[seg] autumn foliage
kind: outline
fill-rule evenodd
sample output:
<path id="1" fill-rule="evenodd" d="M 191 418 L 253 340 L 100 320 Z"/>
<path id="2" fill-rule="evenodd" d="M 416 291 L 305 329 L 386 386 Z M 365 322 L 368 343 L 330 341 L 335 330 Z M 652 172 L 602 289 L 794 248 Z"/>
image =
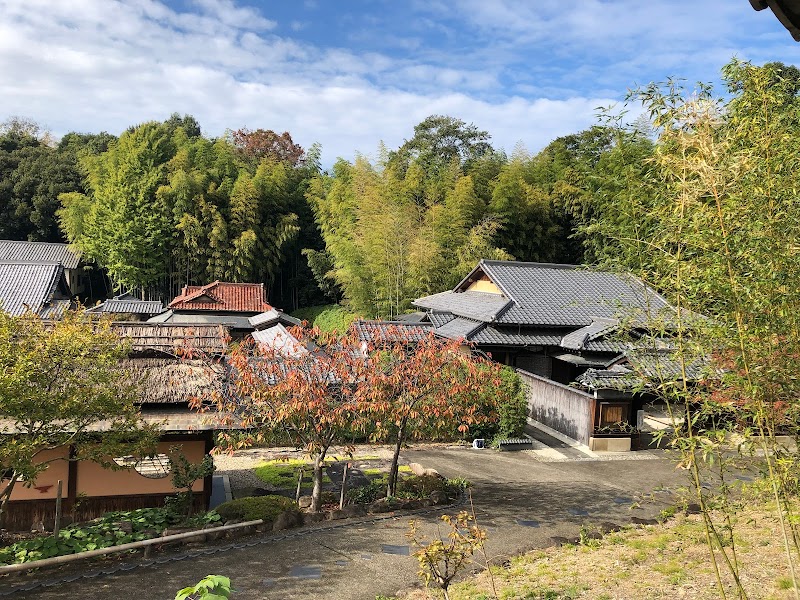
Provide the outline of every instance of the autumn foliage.
<path id="1" fill-rule="evenodd" d="M 406 440 L 433 431 L 466 432 L 471 426 L 496 418 L 496 411 L 485 406 L 486 393 L 479 393 L 483 387 L 500 383 L 500 366 L 471 356 L 458 341 L 442 341 L 431 334 L 413 340 L 401 329 L 373 342 L 364 342 L 352 331 L 346 334 L 322 334 L 319 330 L 298 327 L 289 330 L 293 337 L 272 345 L 241 345 L 230 354 L 230 389 L 218 398 L 218 408 L 235 418 L 241 427 L 253 432 L 251 436 L 238 441 L 239 448 L 259 441 L 261 432 L 282 430 L 300 447 L 305 448 L 314 463 L 312 510 L 319 510 L 324 460 L 332 446 L 347 446 L 354 437 L 368 434 L 377 439 L 389 439 L 395 444 L 395 450 L 389 482 L 389 494 L 395 493 L 399 452 Z"/>

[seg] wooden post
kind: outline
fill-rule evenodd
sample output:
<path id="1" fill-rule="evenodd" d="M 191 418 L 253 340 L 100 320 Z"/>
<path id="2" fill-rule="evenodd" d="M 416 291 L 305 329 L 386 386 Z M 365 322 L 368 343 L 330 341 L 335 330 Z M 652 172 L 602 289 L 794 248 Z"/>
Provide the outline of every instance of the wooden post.
<path id="1" fill-rule="evenodd" d="M 62 480 L 58 480 L 57 485 L 57 491 L 53 535 L 56 539 L 59 534 L 61 521 L 62 511 Z"/>
<path id="2" fill-rule="evenodd" d="M 347 481 L 348 469 L 349 463 L 345 463 L 343 472 L 340 499 L 340 506 L 339 504 L 340 511 L 344 507 L 347 485 Z"/>
<path id="3" fill-rule="evenodd" d="M 299 503 L 299 501 L 301 493 L 301 487 L 304 475 L 304 469 L 300 467 L 298 481 L 296 491 L 295 501 Z"/>

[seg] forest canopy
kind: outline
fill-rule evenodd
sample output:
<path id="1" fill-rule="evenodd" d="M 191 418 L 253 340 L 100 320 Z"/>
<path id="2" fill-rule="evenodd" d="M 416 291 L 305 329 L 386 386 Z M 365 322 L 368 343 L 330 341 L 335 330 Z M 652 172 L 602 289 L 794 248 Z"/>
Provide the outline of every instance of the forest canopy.
<path id="1" fill-rule="evenodd" d="M 632 125 L 602 117 L 596 126 L 556 139 L 535 155 L 527 152 L 522 143 L 509 155 L 492 147 L 490 132 L 452 116 L 432 115 L 413 127 L 410 137 L 394 150 L 381 146 L 376 160 L 360 155 L 321 168 L 319 146 L 304 149 L 286 132 L 241 128 L 214 139 L 203 136 L 200 125 L 192 116 L 175 114 L 164 121 L 133 125 L 120 135 L 68 133 L 58 142 L 33 122 L 13 117 L 0 126 L 0 238 L 71 242 L 106 272 L 114 289 L 168 301 L 185 284 L 204 284 L 214 280 L 265 282 L 273 304 L 287 310 L 336 302 L 365 317 L 393 317 L 408 311 L 414 298 L 449 289 L 482 258 L 578 264 L 616 263 L 637 265 L 619 236 L 639 234 L 648 226 L 647 204 L 659 177 L 658 155 L 665 149 L 646 113 Z M 742 104 L 744 82 L 728 77 L 729 95 L 719 106 L 721 122 Z M 754 69 L 779 69 L 774 84 L 782 89 L 797 85 L 796 69 L 775 63 Z"/>

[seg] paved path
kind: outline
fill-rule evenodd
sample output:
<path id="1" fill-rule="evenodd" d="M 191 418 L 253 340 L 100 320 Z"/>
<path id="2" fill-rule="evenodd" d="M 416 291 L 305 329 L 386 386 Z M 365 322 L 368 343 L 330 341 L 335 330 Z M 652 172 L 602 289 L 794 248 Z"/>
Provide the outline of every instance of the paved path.
<path id="1" fill-rule="evenodd" d="M 173 600 L 175 591 L 211 573 L 229 575 L 237 592 L 233 597 L 245 600 L 318 598 L 373 600 L 377 594 L 391 595 L 416 584 L 416 560 L 410 556 L 406 538 L 408 514 L 385 520 L 331 528 L 332 522 L 313 532 L 286 539 L 189 559 L 150 566 L 17 594 L 13 598 L 33 598 L 42 600 L 136 598 Z M 651 517 L 668 503 L 669 495 L 657 491 L 665 486 L 674 488 L 684 484 L 686 478 L 668 461 L 647 454 L 648 460 L 579 460 L 568 462 L 541 462 L 527 452 L 501 453 L 468 449 L 406 450 L 405 459 L 435 468 L 446 477 L 465 477 L 474 483 L 472 495 L 480 524 L 489 529 L 488 553 L 494 564 L 528 549 L 549 545 L 551 536 L 574 537 L 583 523 L 629 523 L 631 516 Z M 427 532 L 435 533 L 436 513 L 417 517 Z M 652 494 L 656 502 L 642 502 L 642 508 L 631 510 L 632 503 Z M 38 578 L 53 577 L 52 572 L 33 576 Z M 85 565 L 84 570 L 97 569 L 97 565 Z M 125 558 L 133 564 L 141 558 Z"/>

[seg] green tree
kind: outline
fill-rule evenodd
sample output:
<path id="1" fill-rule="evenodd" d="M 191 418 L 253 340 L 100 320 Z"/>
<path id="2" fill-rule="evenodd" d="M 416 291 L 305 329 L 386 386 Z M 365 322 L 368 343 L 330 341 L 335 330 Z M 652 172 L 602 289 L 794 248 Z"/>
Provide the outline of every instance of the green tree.
<path id="1" fill-rule="evenodd" d="M 6 423 L 0 441 L 0 466 L 6 474 L 0 492 L 0 521 L 6 512 L 9 499 L 18 482 L 30 487 L 53 460 L 93 460 L 109 468 L 118 468 L 112 457 L 123 455 L 147 455 L 153 453 L 157 436 L 154 428 L 143 424 L 135 404 L 138 390 L 126 372 L 119 367 L 119 360 L 126 355 L 126 348 L 106 323 L 92 323 L 77 313 L 67 313 L 63 320 L 48 324 L 32 314 L 15 317 L 0 312 L 0 413 Z M 59 448 L 72 450 L 69 455 L 52 458 L 45 453 Z M 93 430 L 100 421 L 104 422 L 102 435 Z"/>

